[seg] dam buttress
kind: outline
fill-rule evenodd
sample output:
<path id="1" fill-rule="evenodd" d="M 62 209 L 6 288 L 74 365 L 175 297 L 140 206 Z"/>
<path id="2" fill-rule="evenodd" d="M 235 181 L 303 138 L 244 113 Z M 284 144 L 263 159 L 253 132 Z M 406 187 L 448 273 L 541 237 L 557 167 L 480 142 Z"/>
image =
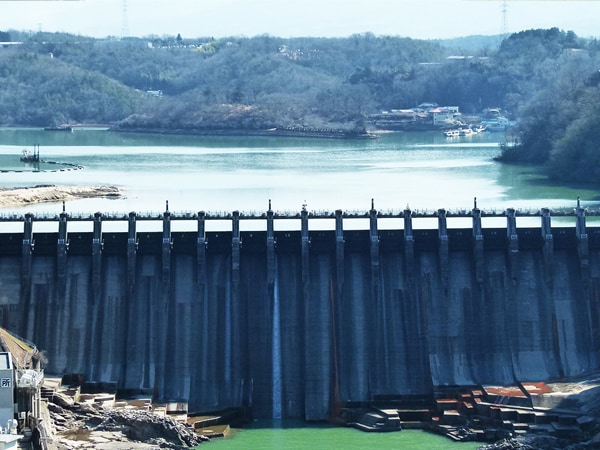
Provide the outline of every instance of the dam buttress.
<path id="1" fill-rule="evenodd" d="M 476 207 L 463 213 L 472 226 L 457 228 L 447 226 L 452 216 L 443 209 L 427 217 L 438 225 L 427 229 L 414 226 L 423 218 L 408 209 L 394 216 L 401 226 L 384 230 L 378 224 L 386 216 L 373 209 L 362 215 L 311 213 L 304 209 L 296 215 L 283 217 L 270 210 L 252 217 L 236 212 L 216 217 L 204 213 L 177 215 L 167 211 L 158 216 L 107 217 L 99 213 L 87 218 L 71 217 L 64 212 L 53 218 L 0 218 L 0 325 L 35 343 L 48 356 L 47 374 L 83 374 L 87 380 L 115 383 L 122 392 L 151 393 L 157 400 L 188 402 L 190 411 L 211 411 L 232 407 L 250 407 L 254 416 L 324 420 L 344 405 L 356 405 L 381 399 L 431 395 L 438 386 L 509 385 L 524 381 L 543 381 L 586 373 L 599 369 L 600 293 L 600 228 L 586 226 L 585 210 L 578 205 L 572 217 L 575 226 L 552 227 L 549 209 L 537 214 L 539 226 L 517 227 L 517 211 L 510 209 L 496 215 L 507 223 L 500 227 L 482 227 L 483 212 Z M 34 232 L 34 221 L 57 224 L 58 232 Z M 276 222 L 292 218 L 300 225 L 294 229 L 275 230 Z M 150 220 L 161 223 L 159 230 L 138 231 L 139 223 Z M 92 231 L 68 231 L 73 222 L 91 222 Z M 105 225 L 118 220 L 126 224 L 124 231 L 103 231 Z M 265 223 L 261 229 L 241 231 L 246 219 Z M 193 231 L 172 231 L 180 219 L 194 224 Z M 23 231 L 1 232 L 8 221 L 22 223 Z M 324 218 L 331 222 L 331 229 L 311 229 L 311 224 Z M 228 229 L 207 231 L 208 225 L 217 220 Z M 367 226 L 344 229 L 355 219 L 361 219 Z"/>

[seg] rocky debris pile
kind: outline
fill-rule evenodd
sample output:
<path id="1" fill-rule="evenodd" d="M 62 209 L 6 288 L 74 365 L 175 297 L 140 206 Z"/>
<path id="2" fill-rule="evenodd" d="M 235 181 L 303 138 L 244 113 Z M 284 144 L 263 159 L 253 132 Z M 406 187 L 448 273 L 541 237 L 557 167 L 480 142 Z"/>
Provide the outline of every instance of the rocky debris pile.
<path id="1" fill-rule="evenodd" d="M 535 434 L 529 433 L 516 436 L 511 433 L 505 438 L 490 444 L 480 446 L 477 450 L 583 450 L 600 449 L 600 425 L 597 425 L 592 428 L 575 435 L 569 435 L 564 437 L 554 436 L 547 433 Z"/>
<path id="2" fill-rule="evenodd" d="M 141 449 L 154 449 L 158 448 L 173 449 L 184 449 L 196 446 L 209 439 L 195 433 L 192 428 L 185 424 L 178 422 L 167 416 L 162 416 L 151 411 L 136 409 L 122 409 L 106 407 L 98 403 L 78 403 L 68 396 L 57 391 L 48 402 L 50 417 L 54 429 L 48 433 L 58 450 L 85 449 Z"/>
<path id="3" fill-rule="evenodd" d="M 590 443 L 573 443 L 566 440 L 548 436 L 521 436 L 519 437 L 508 438 L 497 442 L 493 444 L 485 445 L 478 448 L 478 450 L 559 450 L 577 450 L 592 449 L 599 448 Z"/>

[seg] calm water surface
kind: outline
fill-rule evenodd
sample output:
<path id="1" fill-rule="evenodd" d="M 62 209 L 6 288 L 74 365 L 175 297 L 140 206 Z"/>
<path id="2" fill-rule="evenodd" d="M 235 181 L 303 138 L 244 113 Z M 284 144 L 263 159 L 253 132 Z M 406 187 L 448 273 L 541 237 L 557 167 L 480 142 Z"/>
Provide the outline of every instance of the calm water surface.
<path id="1" fill-rule="evenodd" d="M 30 171 L 0 173 L 0 187 L 31 186 L 42 184 L 71 185 L 116 185 L 124 191 L 126 198 L 116 200 L 90 199 L 69 202 L 67 209 L 71 212 L 163 212 L 167 199 L 172 212 L 223 211 L 261 212 L 267 210 L 269 198 L 276 212 L 299 211 L 305 203 L 310 211 L 368 211 L 373 198 L 378 211 L 401 211 L 407 206 L 414 210 L 472 209 L 474 196 L 483 210 L 502 210 L 509 207 L 537 210 L 542 207 L 574 206 L 577 195 L 585 202 L 596 203 L 599 197 L 594 191 L 552 186 L 531 169 L 502 165 L 492 160 L 499 152 L 498 143 L 504 140 L 503 134 L 491 133 L 460 138 L 447 138 L 440 133 L 385 133 L 375 140 L 342 140 L 242 137 L 172 136 L 134 134 L 121 134 L 103 131 L 50 132 L 37 129 L 0 129 L 0 169 Z M 63 172 L 34 172 L 18 159 L 23 148 L 32 149 L 34 144 L 39 144 L 42 159 L 81 165 L 83 170 Z M 59 206 L 45 204 L 2 211 L 55 212 Z"/>

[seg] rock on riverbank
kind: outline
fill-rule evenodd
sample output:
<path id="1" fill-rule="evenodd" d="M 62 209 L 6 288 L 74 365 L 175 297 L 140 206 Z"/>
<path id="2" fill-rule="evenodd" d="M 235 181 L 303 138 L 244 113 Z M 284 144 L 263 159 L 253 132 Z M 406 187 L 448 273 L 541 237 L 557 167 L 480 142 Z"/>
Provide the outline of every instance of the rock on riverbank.
<path id="1" fill-rule="evenodd" d="M 8 188 L 0 189 L 0 207 L 24 206 L 30 204 L 65 201 L 84 198 L 118 198 L 122 197 L 122 193 L 119 188 L 112 186 L 67 186 L 41 185 L 43 186 L 26 187 Z"/>
<path id="2" fill-rule="evenodd" d="M 160 448 L 167 449 L 185 449 L 194 447 L 209 439 L 194 432 L 192 428 L 169 417 L 138 409 L 119 409 L 95 403 L 75 402 L 70 396 L 56 392 L 47 404 L 50 422 L 47 432 L 56 449 L 63 450 L 80 449 L 113 450 L 126 449 L 147 450 Z"/>

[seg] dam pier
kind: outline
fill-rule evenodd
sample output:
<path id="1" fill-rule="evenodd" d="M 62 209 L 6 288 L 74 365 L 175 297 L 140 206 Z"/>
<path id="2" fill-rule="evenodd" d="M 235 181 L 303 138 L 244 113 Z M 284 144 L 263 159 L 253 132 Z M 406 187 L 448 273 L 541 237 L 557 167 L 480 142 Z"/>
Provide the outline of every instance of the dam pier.
<path id="1" fill-rule="evenodd" d="M 0 216 L 0 326 L 36 343 L 48 358 L 47 374 L 82 374 L 90 381 L 115 384 L 121 393 L 151 395 L 155 400 L 187 402 L 190 411 L 213 411 L 242 407 L 258 418 L 297 418 L 319 421 L 339 416 L 343 408 L 406 399 L 433 397 L 436 391 L 455 386 L 505 386 L 578 376 L 599 370 L 600 316 L 600 227 L 586 225 L 586 211 L 579 203 L 572 213 L 562 214 L 573 224 L 554 227 L 549 208 L 527 215 L 528 227 L 516 226 L 521 214 L 514 209 L 489 214 L 475 206 L 471 211 L 420 213 L 409 210 L 385 214 L 372 207 L 364 213 L 313 213 L 304 208 L 298 213 L 279 214 L 271 209 L 259 214 L 201 212 L 149 214 L 75 216 L 63 211 L 55 216 Z M 488 217 L 504 221 L 504 226 L 486 226 Z M 41 223 L 57 229 L 36 231 Z"/>

